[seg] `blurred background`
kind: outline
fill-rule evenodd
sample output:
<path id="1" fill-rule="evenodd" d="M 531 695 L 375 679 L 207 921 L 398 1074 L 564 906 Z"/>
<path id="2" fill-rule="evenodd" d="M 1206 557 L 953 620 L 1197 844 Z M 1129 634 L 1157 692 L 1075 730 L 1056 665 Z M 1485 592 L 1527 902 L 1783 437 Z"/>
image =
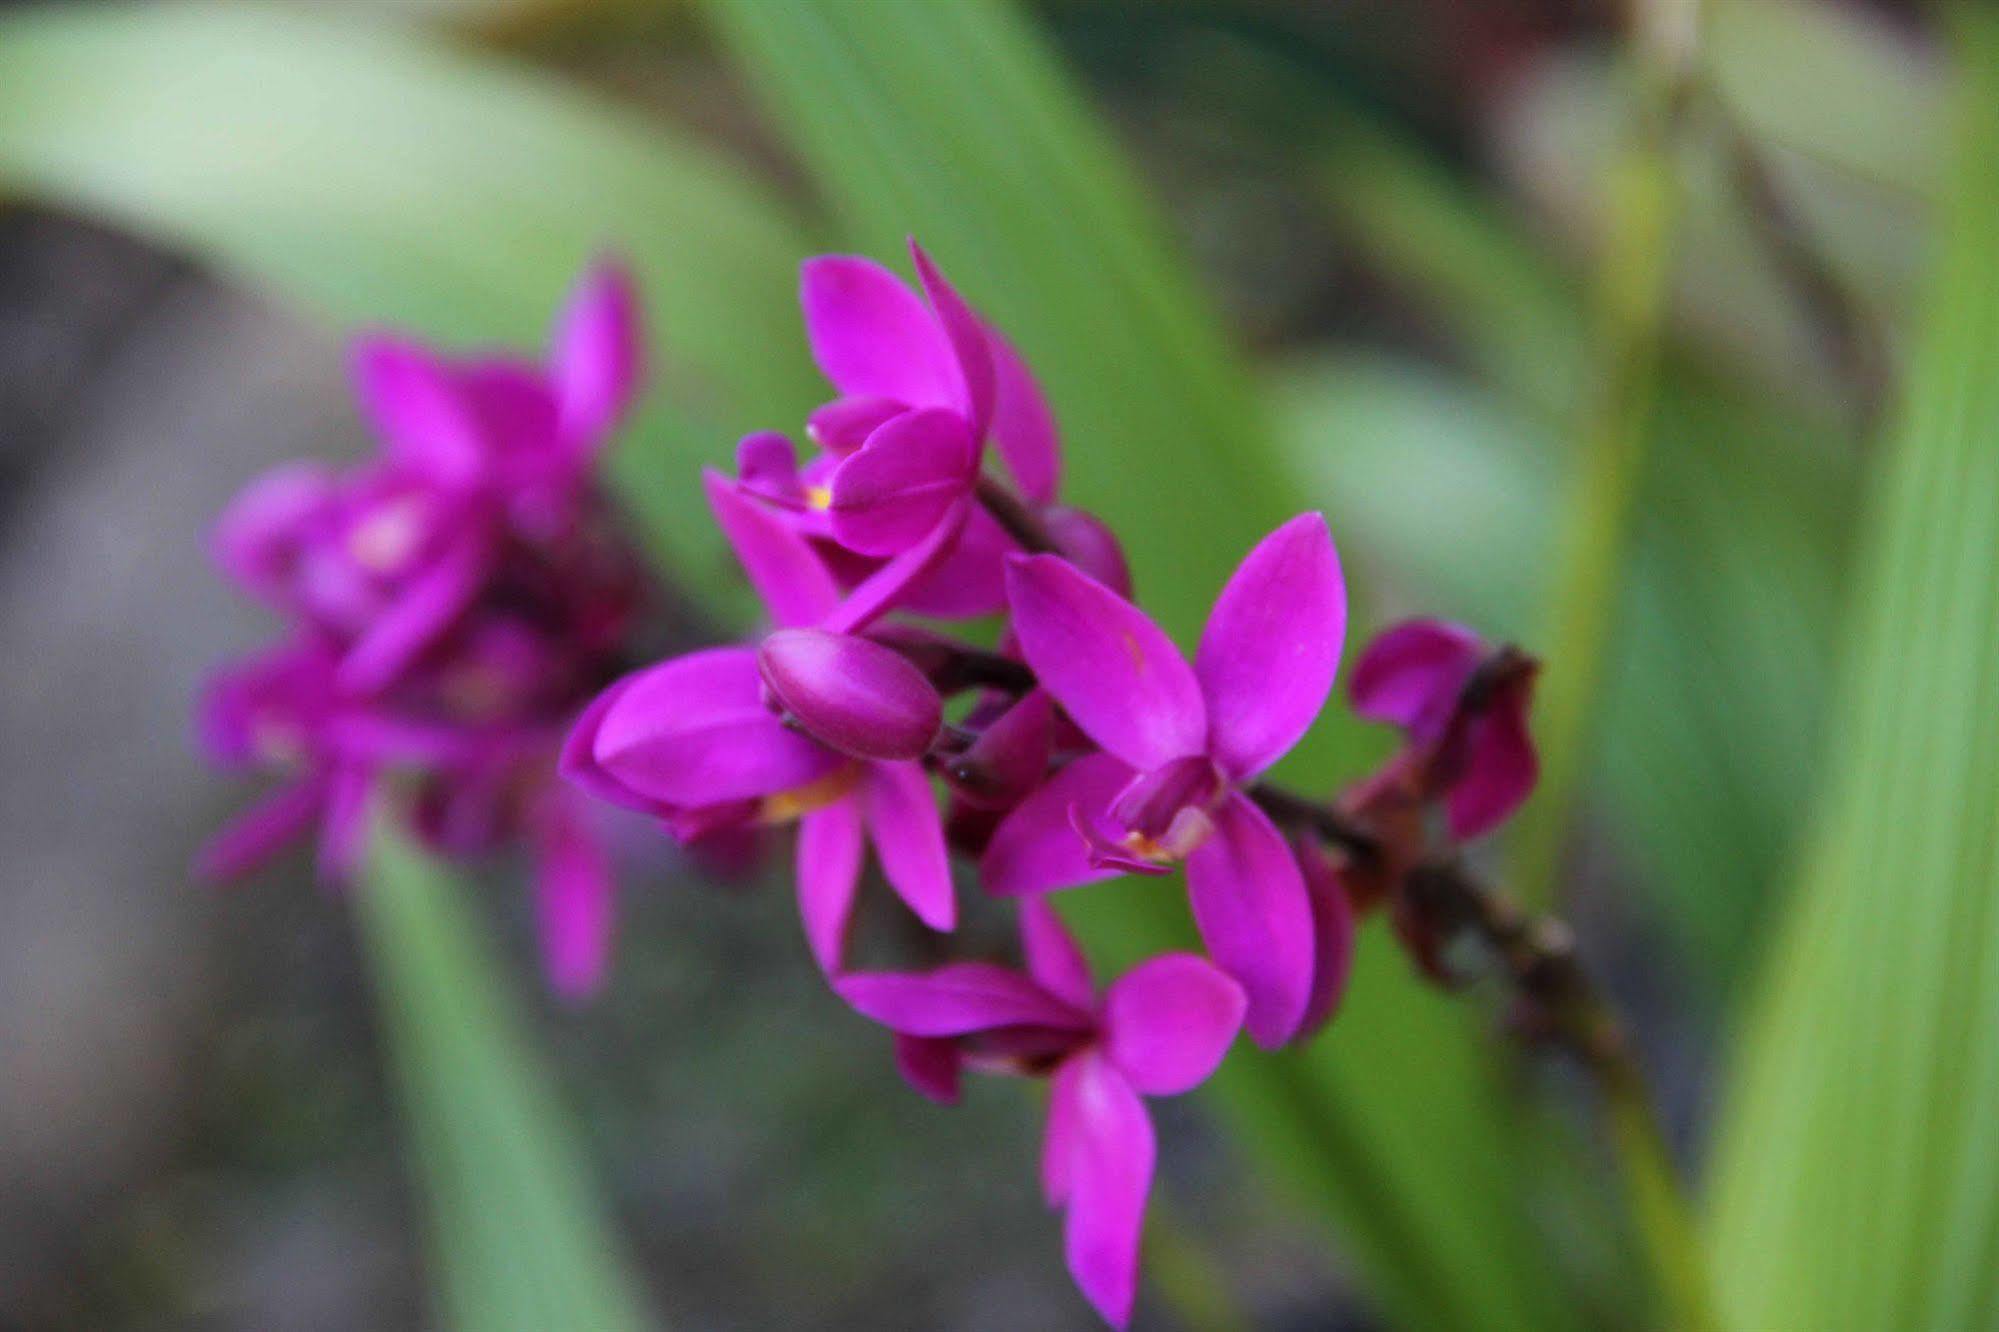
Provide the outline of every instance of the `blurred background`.
<path id="1" fill-rule="evenodd" d="M 1044 0 L 1020 11 L 1102 125 L 1244 358 L 1296 494 L 1325 507 L 1366 595 L 1363 632 L 1401 612 L 1436 611 L 1551 649 L 1545 601 L 1577 438 L 1618 438 L 1621 407 L 1588 389 L 1606 344 L 1632 338 L 1651 367 L 1636 410 L 1652 443 L 1626 507 L 1576 791 L 1581 818 L 1550 831 L 1585 954 L 1627 1005 L 1686 1163 L 1705 1160 L 1734 1009 L 1761 959 L 1818 765 L 1868 439 L 1902 357 L 1944 144 L 1941 33 L 1917 5 L 1878 0 L 1739 0 L 1710 4 L 1697 91 L 1658 142 L 1678 183 L 1664 309 L 1622 321 L 1597 266 L 1622 261 L 1617 163 L 1650 95 L 1622 7 L 1579 0 L 1095 4 Z M 207 668 L 264 640 L 273 626 L 216 577 L 202 545 L 213 514 L 253 474 L 288 457 L 352 457 L 369 447 L 346 397 L 340 335 L 398 270 L 335 262 L 297 291 L 262 277 L 304 260 L 250 244 L 242 264 L 166 186 L 160 226 L 133 226 L 131 198 L 177 169 L 143 146 L 92 163 L 4 88 L 26 21 L 98 6 L 0 4 L 0 848 L 0 1328 L 414 1328 L 436 1322 L 423 1194 L 350 904 L 315 887 L 301 864 L 218 895 L 187 883 L 189 853 L 249 793 L 204 771 L 189 745 L 188 703 Z M 827 999 L 803 952 L 782 882 L 714 886 L 650 838 L 631 845 L 615 978 L 600 1002 L 566 1010 L 539 990 L 520 876 L 496 866 L 472 902 L 499 944 L 537 1068 L 550 1074 L 653 1308 L 679 1328 L 1090 1328 L 1033 1185 L 1037 1117 L 1029 1096 L 989 1083 L 947 1113 L 902 1092 L 876 1032 Z M 266 78 L 306 83 L 349 42 L 413 44 L 651 126 L 799 218 L 812 247 L 909 230 L 819 180 L 828 151 L 790 99 L 843 93 L 771 86 L 789 50 L 754 17 L 637 0 L 300 0 L 262 31 Z M 1365 1279 L 1380 1257 L 1325 1225 L 1284 1169 L 1258 1170 L 1202 1101 L 1162 1105 L 1164 1202 L 1197 1252 L 1154 1254 L 1168 1286 L 1212 1265 L 1255 1328 L 1429 1327 Z M 1607 1169 L 1583 1140 L 1584 1181 L 1533 1187 L 1527 1207 L 1580 1288 L 1577 1322 L 1607 1327 L 1631 1258 L 1602 1215 Z M 734 423 L 791 426 L 791 408 L 703 402 L 699 367 L 677 364 L 668 326 L 661 379 L 708 424 L 672 461 L 725 457 Z M 1076 364 L 1030 328 L 1017 333 L 1053 385 L 1072 457 L 1098 447 L 1068 385 L 1120 369 Z M 235 170 L 253 180 L 286 142 L 250 78 L 218 121 L 241 135 Z M 1562 1070 L 1511 1061 L 1494 1076 L 1548 1093 L 1512 1099 L 1557 1120 L 1556 1143 L 1589 1137 Z M 176 80 L 133 102 L 178 133 L 222 24 L 189 40 Z M 312 183 L 295 211 L 217 190 L 246 231 L 280 218 L 301 255 L 347 243 L 311 226 Z M 1009 274 L 946 234 L 939 251 L 1012 332 Z M 1115 462 L 1197 523 L 1206 492 L 1136 450 Z M 407 150 L 390 106 L 321 129 L 391 160 Z M 401 222 L 388 191 L 379 225 L 432 228 L 415 266 L 453 269 L 452 207 Z M 378 309 L 465 336 L 502 308 L 422 310 Z M 545 309 L 571 257 L 550 242 L 520 306 Z M 1201 1325 L 1200 1304 L 1148 1293 L 1140 1327 Z M 1421 1161 L 1435 1125 L 1379 1107 Z M 510 121 L 457 150 L 511 162 Z M 1171 579 L 1173 537 L 1155 532 L 1138 551 Z M 1474 999 L 1477 1037 L 1496 1050 L 1497 1007 Z M 917 0 L 847 0 L 852 14 L 922 8 Z M 670 233 L 640 247 L 642 265 L 675 261 Z M 992 153 L 1041 128 L 995 123 Z M 948 154 L 907 189 L 946 189 Z M 1216 521 L 1218 552 L 1254 534 Z M 1133 325 L 1180 318 L 1136 306 Z M 1033 180 L 986 183 L 1018 199 Z"/>

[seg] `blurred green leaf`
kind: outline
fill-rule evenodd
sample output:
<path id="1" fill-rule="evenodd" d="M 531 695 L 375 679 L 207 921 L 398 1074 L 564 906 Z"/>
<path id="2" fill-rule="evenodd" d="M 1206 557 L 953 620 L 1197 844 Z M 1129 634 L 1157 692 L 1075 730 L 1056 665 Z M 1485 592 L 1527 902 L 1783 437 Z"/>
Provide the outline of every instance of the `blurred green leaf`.
<path id="1" fill-rule="evenodd" d="M 1813 834 L 1800 863 L 1796 899 L 1741 1059 L 1713 1176 L 1715 1250 L 1727 1308 L 1741 1327 L 1984 1329 L 1999 1319 L 1999 927 L 1999 479 L 1999 117 L 1999 19 L 1986 7 L 1962 6 L 1963 85 L 1951 188 L 1906 402 L 1878 464 L 1872 520 L 1859 571 L 1835 748 Z"/>
<path id="2" fill-rule="evenodd" d="M 387 321 L 445 339 L 536 345 L 569 282 L 595 250 L 619 251 L 636 267 L 657 339 L 657 386 L 619 464 L 648 532 L 690 582 L 727 567 L 691 476 L 697 461 L 722 458 L 737 426 L 793 419 L 813 401 L 812 374 L 798 336 L 792 286 L 803 237 L 742 172 L 676 140 L 668 130 L 546 78 L 457 51 L 421 33 L 245 4 L 54 7 L 0 17 L 0 189 L 85 211 L 262 283 L 340 326 Z"/>
<path id="3" fill-rule="evenodd" d="M 1188 642 L 1223 579 L 1255 538 L 1314 499 L 1278 460 L 1256 395 L 1122 159 L 1042 45 L 1011 9 L 994 3 L 860 5 L 827 0 L 773 6 L 753 0 L 712 0 L 708 9 L 793 141 L 856 247 L 891 256 L 911 232 L 1020 345 L 1047 384 L 1068 438 L 1066 494 L 1111 519 L 1128 546 L 1145 604 Z M 1528 1217 L 1505 1112 L 1475 1015 L 1413 982 L 1402 958 L 1372 940 L 1346 1014 L 1308 1056 L 1236 1058 L 1221 1088 L 1246 1143 L 1294 1195 L 1335 1218 L 1381 1300 L 1408 1327 L 1561 1327 L 1571 1319 Z M 1068 899 L 1095 944 L 1122 957 L 1185 933 L 1185 905 L 1157 884 L 1104 887 Z M 1285 774 L 1323 791 L 1336 779 L 1329 735 Z"/>
<path id="4" fill-rule="evenodd" d="M 549 1328 L 636 1329 L 649 1326 L 635 1282 L 606 1223 L 569 1125 L 552 1092 L 548 1071 L 522 1031 L 522 1016 L 501 986 L 506 969 L 461 899 L 467 887 L 382 824 L 378 829 L 370 871 L 353 890 L 356 911 L 424 1180 L 444 1308 L 453 1326 L 475 1332 L 540 1332 Z"/>
<path id="5" fill-rule="evenodd" d="M 1726 985 L 1753 959 L 1800 805 L 1794 793 L 1814 777 L 1855 476 L 1853 456 L 1835 425 L 1762 397 L 1676 355 L 1664 367 L 1632 564 L 1603 703 L 1599 767 L 1604 807 L 1648 873 L 1653 911 L 1672 928 L 1697 972 Z M 1355 240 L 1410 289 L 1471 358 L 1483 388 L 1454 383 L 1442 373 L 1340 356 L 1324 369 L 1301 365 L 1281 393 L 1294 452 L 1318 472 L 1362 551 L 1422 609 L 1458 615 L 1492 632 L 1520 637 L 1537 631 L 1529 611 L 1545 566 L 1546 526 L 1567 447 L 1564 427 L 1581 374 L 1583 333 L 1574 286 L 1501 215 L 1408 146 L 1352 123 L 1322 169 L 1324 196 Z"/>

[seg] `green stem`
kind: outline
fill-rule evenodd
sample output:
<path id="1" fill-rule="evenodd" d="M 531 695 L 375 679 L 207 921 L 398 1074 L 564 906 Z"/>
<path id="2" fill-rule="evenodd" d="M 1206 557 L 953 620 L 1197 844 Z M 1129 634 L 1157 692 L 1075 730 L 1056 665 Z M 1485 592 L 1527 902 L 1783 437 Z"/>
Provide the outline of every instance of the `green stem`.
<path id="1" fill-rule="evenodd" d="M 1648 1094 L 1633 1065 L 1626 1064 L 1624 1076 L 1603 1079 L 1612 1143 L 1623 1173 L 1631 1212 L 1662 1297 L 1672 1314 L 1671 1326 L 1681 1332 L 1710 1332 L 1720 1326 L 1713 1309 L 1707 1263 L 1698 1227 L 1689 1207 Z"/>
<path id="2" fill-rule="evenodd" d="M 1604 173 L 1609 212 L 1594 285 L 1596 356 L 1578 426 L 1577 471 L 1562 522 L 1545 634 L 1547 664 L 1537 704 L 1542 771 L 1537 797 L 1519 822 L 1514 844 L 1516 882 L 1540 886 L 1542 907 L 1552 902 L 1563 850 L 1589 754 L 1591 723 L 1601 685 L 1645 455 L 1682 192 L 1674 151 L 1688 87 L 1701 0 L 1639 0 L 1634 6 L 1634 62 L 1639 86 L 1633 130 Z"/>

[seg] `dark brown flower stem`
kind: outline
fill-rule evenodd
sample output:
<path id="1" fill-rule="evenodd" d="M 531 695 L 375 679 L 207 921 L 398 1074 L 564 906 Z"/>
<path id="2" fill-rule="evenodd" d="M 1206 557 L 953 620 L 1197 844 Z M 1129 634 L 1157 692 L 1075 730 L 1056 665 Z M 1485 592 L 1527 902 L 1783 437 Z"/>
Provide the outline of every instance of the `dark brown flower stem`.
<path id="1" fill-rule="evenodd" d="M 977 482 L 977 498 L 986 510 L 1021 547 L 1031 553 L 1059 553 L 1059 548 L 1038 515 L 1002 483 L 991 477 L 982 475 Z"/>

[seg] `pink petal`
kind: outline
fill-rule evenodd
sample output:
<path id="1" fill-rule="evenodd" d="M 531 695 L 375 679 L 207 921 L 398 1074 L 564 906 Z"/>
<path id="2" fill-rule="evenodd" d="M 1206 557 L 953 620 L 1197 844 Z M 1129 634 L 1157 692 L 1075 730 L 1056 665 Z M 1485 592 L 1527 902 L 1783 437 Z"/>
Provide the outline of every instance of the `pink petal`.
<path id="1" fill-rule="evenodd" d="M 843 397 L 817 408 L 808 416 L 806 430 L 811 441 L 831 455 L 843 457 L 859 449 L 875 431 L 893 417 L 910 409 L 908 403 L 884 397 Z"/>
<path id="2" fill-rule="evenodd" d="M 393 602 L 367 628 L 348 651 L 339 668 L 338 679 L 343 690 L 362 694 L 375 693 L 388 685 L 451 628 L 482 591 L 489 572 L 487 543 L 468 534 L 459 538 L 424 571 L 399 590 Z"/>
<path id="3" fill-rule="evenodd" d="M 358 866 L 364 850 L 375 779 L 373 770 L 357 765 L 346 765 L 334 770 L 328 782 L 316 867 L 322 882 L 336 884 L 347 881 Z"/>
<path id="4" fill-rule="evenodd" d="M 980 876 L 987 893 L 1003 897 L 1020 896 L 1089 883 L 1116 876 L 1117 870 L 1097 867 L 1090 859 L 1088 845 L 1071 824 L 1070 810 L 1099 817 L 1133 778 L 1132 768 L 1111 755 L 1096 752 L 1073 761 L 1011 811 L 992 835 L 980 864 Z"/>
<path id="5" fill-rule="evenodd" d="M 323 780 L 308 780 L 286 786 L 237 816 L 203 844 L 195 857 L 193 873 L 203 883 L 222 884 L 252 874 L 289 845 L 303 837 L 325 808 L 328 787 Z"/>
<path id="6" fill-rule="evenodd" d="M 913 1036 L 898 1032 L 894 1036 L 895 1059 L 898 1070 L 908 1084 L 927 1098 L 939 1104 L 956 1104 L 960 1094 L 960 1074 L 962 1059 L 955 1039 Z"/>
<path id="7" fill-rule="evenodd" d="M 892 271 L 864 257 L 834 255 L 811 258 L 802 266 L 800 293 L 808 339 L 819 368 L 842 395 L 887 398 L 913 406 L 959 407 L 961 395 L 957 358 L 936 317 Z"/>
<path id="8" fill-rule="evenodd" d="M 1021 493 L 1039 505 L 1053 502 L 1059 487 L 1060 447 L 1058 429 L 1052 412 L 1027 364 L 1005 337 L 988 326 L 986 334 L 995 376 L 995 395 L 990 430 L 991 437 Z"/>
<path id="9" fill-rule="evenodd" d="M 615 883 L 608 855 L 586 824 L 581 811 L 568 808 L 568 797 L 559 795 L 549 801 L 536 830 L 534 849 L 536 861 L 536 906 L 544 968 L 551 988 L 564 999 L 579 1000 L 595 994 L 602 984 L 610 959 Z"/>
<path id="10" fill-rule="evenodd" d="M 750 581 L 779 624 L 791 626 L 816 624 L 839 604 L 839 589 L 808 541 L 781 516 L 749 496 L 718 471 L 704 470 L 703 481 L 710 507 Z"/>
<path id="11" fill-rule="evenodd" d="M 587 452 L 600 444 L 625 414 L 637 394 L 642 373 L 643 338 L 638 295 L 630 273 L 615 261 L 599 261 L 578 282 L 558 323 L 553 340 L 550 369 L 556 397 L 560 435 L 576 449 Z"/>
<path id="12" fill-rule="evenodd" d="M 448 484 L 464 484 L 478 479 L 486 469 L 487 449 L 473 412 L 447 363 L 419 343 L 391 336 L 374 336 L 357 340 L 351 354 L 351 375 L 362 412 L 389 446 L 391 454 L 429 477 Z"/>
<path id="13" fill-rule="evenodd" d="M 572 725 L 559 754 L 558 771 L 561 777 L 589 796 L 618 807 L 659 816 L 666 811 L 661 803 L 643 796 L 609 773 L 597 760 L 595 750 L 603 719 L 633 680 L 645 673 L 641 672 L 614 683 L 590 702 Z"/>
<path id="14" fill-rule="evenodd" d="M 913 237 L 908 244 L 921 285 L 943 330 L 956 363 L 959 391 L 956 406 L 969 422 L 974 439 L 983 439 L 992 419 L 996 390 L 993 360 L 983 325 L 977 315 L 941 274 Z M 917 400 L 909 399 L 913 405 L 921 405 Z"/>
<path id="15" fill-rule="evenodd" d="M 945 1037 L 1018 1026 L 1085 1031 L 1092 1025 L 1089 1016 L 1050 994 L 1025 975 L 990 963 L 965 962 L 949 964 L 928 973 L 853 973 L 834 979 L 832 988 L 861 1014 L 893 1030 L 907 1035 Z"/>
<path id="16" fill-rule="evenodd" d="M 1091 513 L 1074 507 L 1057 505 L 1043 510 L 1042 521 L 1061 555 L 1085 573 L 1127 600 L 1132 598 L 1133 582 L 1122 547 L 1108 525 Z"/>
<path id="17" fill-rule="evenodd" d="M 788 437 L 778 432 L 763 431 L 750 434 L 739 440 L 736 451 L 738 489 L 759 499 L 785 506 L 803 505 L 804 490 L 799 471 L 795 447 Z"/>
<path id="18" fill-rule="evenodd" d="M 958 505 L 924 539 L 892 558 L 858 584 L 822 623 L 822 627 L 837 633 L 858 633 L 881 616 L 902 607 L 912 588 L 931 574 L 949 556 L 965 526 L 965 520 L 971 505 Z"/>
<path id="19" fill-rule="evenodd" d="M 1053 702 L 1045 692 L 1036 688 L 1012 702 L 983 728 L 975 741 L 951 761 L 946 775 L 955 793 L 979 808 L 1004 809 L 1017 804 L 1043 782 L 1051 760 L 1053 729 Z"/>
<path id="20" fill-rule="evenodd" d="M 845 943 L 860 875 L 864 845 L 861 813 L 857 801 L 842 800 L 806 815 L 800 820 L 797 848 L 797 891 L 802 923 L 815 961 L 827 976 L 838 974 L 843 964 Z"/>
<path id="21" fill-rule="evenodd" d="M 770 634 L 757 649 L 761 677 L 782 709 L 810 735 L 840 752 L 859 758 L 904 761 L 922 758 L 934 741 L 943 722 L 942 700 L 925 675 L 901 653 L 865 638 L 810 629 L 789 629 Z"/>
<path id="22" fill-rule="evenodd" d="M 1064 1135 L 1069 1139 L 1065 1247 L 1069 1270 L 1087 1299 L 1112 1326 L 1122 1328 L 1128 1322 L 1135 1297 L 1144 1213 L 1155 1162 L 1155 1140 L 1151 1122 L 1137 1094 L 1123 1076 L 1098 1053 L 1084 1053 L 1067 1061 L 1057 1075 L 1051 1096 L 1065 1103 L 1062 1109 Z"/>
<path id="23" fill-rule="evenodd" d="M 223 572 L 247 590 L 269 602 L 282 602 L 290 592 L 292 575 L 300 547 L 336 500 L 337 482 L 331 469 L 317 463 L 299 462 L 280 466 L 253 481 L 226 507 L 216 525 L 212 545 L 215 560 Z"/>
<path id="24" fill-rule="evenodd" d="M 1302 875 L 1287 843 L 1260 808 L 1237 791 L 1215 811 L 1215 833 L 1187 858 L 1187 871 L 1193 915 L 1210 955 L 1244 988 L 1249 1002 L 1247 1024 L 1253 1040 L 1269 1049 L 1284 1043 L 1298 1029 L 1309 1001 L 1313 974 L 1314 922 Z"/>
<path id="25" fill-rule="evenodd" d="M 1096 1001 L 1095 987 L 1086 958 L 1054 909 L 1041 898 L 1029 898 L 1021 902 L 1019 924 L 1026 965 L 1029 973 L 1045 990 L 1084 1011 L 1094 1008 Z"/>
<path id="26" fill-rule="evenodd" d="M 1171 954 L 1151 959 L 1126 973 L 1110 987 L 1104 1000 L 1108 1055 L 1138 1091 L 1151 1095 L 1177 1094 L 1194 1088 L 1215 1071 L 1241 1027 L 1247 1003 L 1242 987 L 1207 960 L 1190 954 Z"/>
<path id="27" fill-rule="evenodd" d="M 1434 619 L 1411 619 L 1395 625 L 1377 635 L 1356 660 L 1347 688 L 1354 711 L 1364 717 L 1415 731 L 1428 725 L 1442 725 L 1467 679 L 1477 667 L 1485 649 L 1479 635 L 1462 626 Z"/>
<path id="28" fill-rule="evenodd" d="M 1346 597 L 1339 562 L 1323 515 L 1308 512 L 1277 528 L 1250 552 L 1218 597 L 1201 640 L 1195 663 L 1209 712 L 1212 754 L 1231 776 L 1246 781 L 1287 752 L 1309 728 L 1325 705 L 1338 665 L 1346 624 Z"/>
<path id="29" fill-rule="evenodd" d="M 1313 981 L 1299 1036 L 1309 1035 L 1324 1026 L 1338 1010 L 1351 970 L 1355 931 L 1354 913 L 1350 898 L 1328 854 L 1315 842 L 1302 842 L 1293 846 L 1312 907 L 1315 940 Z"/>
<path id="30" fill-rule="evenodd" d="M 806 785 L 827 775 L 844 760 L 822 745 L 788 728 L 763 705 L 754 652 L 746 648 L 720 648 L 690 654 L 645 671 L 629 680 L 601 719 L 593 757 L 617 782 L 651 800 L 694 807 L 768 796 Z"/>
<path id="31" fill-rule="evenodd" d="M 1005 610 L 1005 557 L 1021 549 L 982 505 L 972 504 L 968 508 L 961 534 L 935 568 L 909 588 L 902 607 L 913 614 L 944 619 L 978 618 Z"/>
<path id="32" fill-rule="evenodd" d="M 1527 726 L 1525 689 L 1516 689 L 1494 699 L 1484 714 L 1470 723 L 1464 770 L 1452 787 L 1446 803 L 1453 837 L 1466 841 L 1486 833 L 1504 821 L 1530 796 L 1539 778 L 1538 758 Z"/>
<path id="33" fill-rule="evenodd" d="M 955 927 L 956 907 L 942 822 L 927 774 L 917 762 L 870 763 L 864 784 L 864 811 L 871 840 L 888 883 L 926 926 L 939 931 L 949 931 Z"/>
<path id="34" fill-rule="evenodd" d="M 1173 759 L 1205 751 L 1208 725 L 1200 688 L 1192 669 L 1166 635 L 1136 607 L 1054 555 L 1010 558 L 1007 573 L 1008 598 L 1020 647 L 1039 680 L 1097 745 L 1141 771 L 1157 767 Z"/>
<path id="35" fill-rule="evenodd" d="M 944 409 L 926 409 L 899 414 L 875 431 L 863 448 L 846 458 L 832 474 L 830 516 L 835 540 L 861 554 L 891 556 L 917 543 L 968 497 L 976 474 L 977 446 L 962 416 Z"/>

